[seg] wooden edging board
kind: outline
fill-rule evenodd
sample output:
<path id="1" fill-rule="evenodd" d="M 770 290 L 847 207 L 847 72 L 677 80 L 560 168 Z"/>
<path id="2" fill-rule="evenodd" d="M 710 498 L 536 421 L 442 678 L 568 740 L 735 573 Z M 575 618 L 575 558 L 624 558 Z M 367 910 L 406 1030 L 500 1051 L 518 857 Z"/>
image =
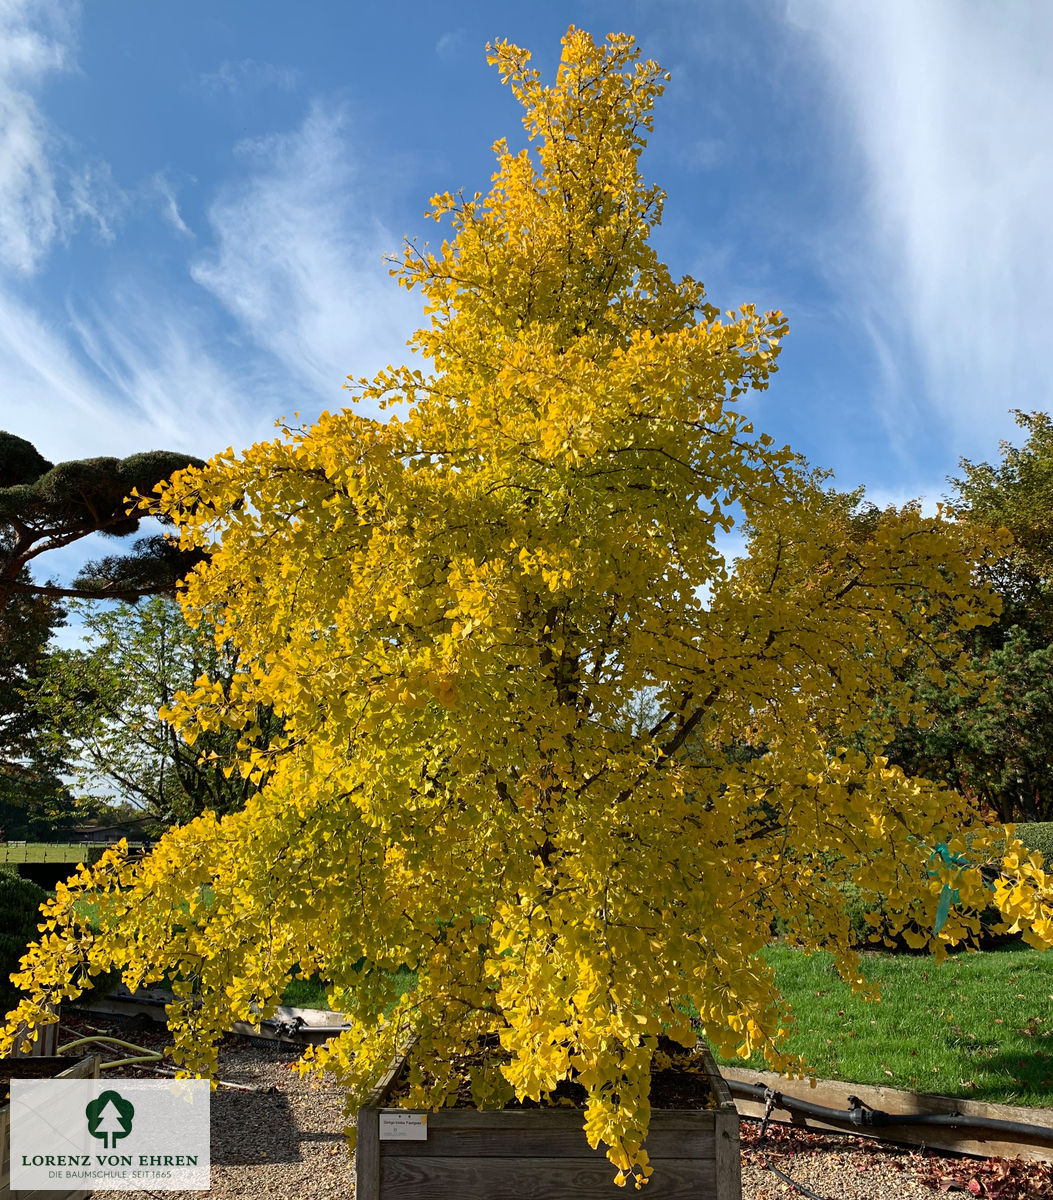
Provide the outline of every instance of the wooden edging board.
<path id="1" fill-rule="evenodd" d="M 979 1157 L 1019 1158 L 1030 1161 L 1053 1162 L 1053 1109 L 1040 1109 L 983 1103 L 966 1099 L 911 1092 L 892 1088 L 818 1079 L 814 1088 L 808 1079 L 791 1080 L 774 1073 L 720 1066 L 724 1080 L 763 1085 L 787 1097 L 838 1110 L 848 1110 L 850 1097 L 856 1097 L 870 1108 L 894 1114 L 958 1114 L 1049 1127 L 1049 1138 L 1043 1142 L 1008 1133 L 911 1125 L 855 1126 L 830 1123 L 775 1107 L 771 1120 L 817 1131 L 833 1130 L 895 1143 L 928 1147 Z M 740 1116 L 764 1117 L 765 1101 L 734 1097 Z"/>
<path id="2" fill-rule="evenodd" d="M 329 1011 L 280 1006 L 268 1022 L 283 1022 L 289 1033 L 268 1025 L 256 1026 L 246 1022 L 237 1022 L 230 1028 L 232 1033 L 264 1040 L 301 1044 L 323 1042 L 349 1029 L 340 1016 Z M 102 1015 L 123 1017 L 144 1016 L 163 1024 L 167 1023 L 166 1005 L 173 1000 L 172 994 L 159 989 L 145 989 L 135 995 L 111 995 L 98 1000 L 79 999 L 68 1004 L 69 1008 Z M 298 1017 L 305 1024 L 293 1034 Z"/>

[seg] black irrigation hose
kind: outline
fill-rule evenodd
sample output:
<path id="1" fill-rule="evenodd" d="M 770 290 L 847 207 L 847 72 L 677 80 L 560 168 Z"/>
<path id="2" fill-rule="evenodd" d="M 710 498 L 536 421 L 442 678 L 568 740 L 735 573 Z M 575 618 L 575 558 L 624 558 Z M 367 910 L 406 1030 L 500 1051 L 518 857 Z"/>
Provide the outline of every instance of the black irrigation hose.
<path id="1" fill-rule="evenodd" d="M 760 1161 L 761 1167 L 771 1172 L 791 1187 L 809 1200 L 830 1200 L 830 1198 L 821 1196 L 799 1181 L 794 1179 L 773 1165 L 766 1155 L 762 1153 Z M 780 1094 L 771 1089 L 766 1089 L 766 1103 L 758 1143 L 758 1149 L 763 1144 L 773 1109 L 781 1098 Z"/>
<path id="2" fill-rule="evenodd" d="M 813 1191 L 804 1184 L 794 1179 L 777 1168 L 771 1165 L 765 1157 L 762 1162 L 763 1166 L 801 1194 L 809 1198 L 809 1200 L 829 1200 L 829 1197 L 824 1197 Z"/>
<path id="3" fill-rule="evenodd" d="M 1053 1126 L 1042 1126 L 961 1114 L 892 1114 L 865 1106 L 857 1097 L 849 1097 L 849 1110 L 844 1110 L 825 1107 L 774 1092 L 765 1085 L 726 1080 L 731 1093 L 763 1103 L 772 1095 L 776 1106 L 830 1123 L 836 1122 L 848 1125 L 853 1128 L 879 1128 L 887 1126 L 914 1126 L 989 1130 L 1053 1143 Z"/>

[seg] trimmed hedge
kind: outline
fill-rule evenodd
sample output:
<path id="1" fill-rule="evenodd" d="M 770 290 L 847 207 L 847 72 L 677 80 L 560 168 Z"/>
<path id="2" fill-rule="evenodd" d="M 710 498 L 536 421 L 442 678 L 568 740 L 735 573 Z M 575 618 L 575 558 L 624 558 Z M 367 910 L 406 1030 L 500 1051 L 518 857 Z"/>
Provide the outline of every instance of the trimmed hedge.
<path id="1" fill-rule="evenodd" d="M 1040 822 L 1018 823 L 1015 827 L 1016 836 L 1031 850 L 1042 853 L 1047 865 L 1053 863 L 1053 821 L 1049 822 Z"/>

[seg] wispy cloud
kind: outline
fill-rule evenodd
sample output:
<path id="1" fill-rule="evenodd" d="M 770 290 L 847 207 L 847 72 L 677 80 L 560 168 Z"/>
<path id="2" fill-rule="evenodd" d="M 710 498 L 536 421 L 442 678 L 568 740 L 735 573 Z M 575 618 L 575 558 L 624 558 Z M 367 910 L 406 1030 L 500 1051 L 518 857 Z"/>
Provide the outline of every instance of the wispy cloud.
<path id="1" fill-rule="evenodd" d="M 283 381 L 250 366 L 220 338 L 209 331 L 201 315 L 190 306 L 128 282 L 109 289 L 105 304 L 70 306 L 69 321 L 79 348 L 94 366 L 108 389 L 110 421 L 128 421 L 136 431 L 136 449 L 159 446 L 187 451 L 207 457 L 230 445 L 239 448 L 253 441 L 273 436 L 273 420 L 284 412 L 288 397 L 282 392 Z"/>
<path id="2" fill-rule="evenodd" d="M 68 6 L 43 0 L 1 0 L 0 5 L 0 263 L 20 275 L 32 274 L 62 229 L 62 209 L 49 156 L 52 134 L 32 95 L 47 75 L 70 68 Z"/>
<path id="3" fill-rule="evenodd" d="M 0 265 L 22 278 L 37 272 L 54 243 L 67 240 L 78 227 L 88 226 L 103 242 L 112 242 L 127 207 L 127 195 L 114 179 L 109 164 L 97 157 L 79 161 L 60 133 L 53 128 L 41 111 L 36 96 L 50 75 L 73 69 L 73 22 L 76 6 L 56 0 L 0 0 Z"/>
<path id="4" fill-rule="evenodd" d="M 158 204 L 162 216 L 172 229 L 182 237 L 194 237 L 193 232 L 184 221 L 179 206 L 175 188 L 162 170 L 152 176 L 146 185 L 145 192 L 148 198 Z"/>
<path id="5" fill-rule="evenodd" d="M 4 384 L 0 410 L 5 427 L 33 441 L 44 456 L 53 461 L 93 455 L 130 453 L 143 448 L 144 422 L 114 409 L 112 392 L 96 378 L 72 348 L 63 330 L 40 317 L 32 308 L 11 293 L 0 288 L 0 375 Z"/>
<path id="6" fill-rule="evenodd" d="M 857 143 L 844 148 L 846 195 L 856 194 L 858 221 L 829 258 L 830 271 L 868 329 L 884 371 L 886 392 L 894 401 L 886 416 L 906 439 L 933 409 L 956 451 L 989 453 L 992 436 L 1010 429 L 1009 407 L 1049 406 L 1048 316 L 1053 307 L 1053 227 L 1049 220 L 1049 198 L 1053 191 L 1053 154 L 1047 133 L 1053 98 L 1047 51 L 1053 40 L 1053 7 L 1041 0 L 1000 7 L 971 0 L 952 6 L 933 0 L 889 0 L 877 5 L 849 5 L 840 0 L 791 0 L 789 17 L 809 32 L 830 76 L 834 102 L 846 109 Z"/>
<path id="7" fill-rule="evenodd" d="M 72 68 L 75 6 L 47 0 L 0 0 L 0 381 L 0 424 L 30 439 L 52 461 L 96 455 L 124 455 L 159 446 L 205 454 L 269 434 L 279 401 L 274 389 L 261 388 L 268 406 L 262 410 L 245 401 L 254 381 L 222 363 L 236 357 L 213 349 L 198 308 L 180 305 L 154 285 L 137 287 L 127 270 L 102 288 L 93 280 L 92 301 L 51 310 L 46 318 L 35 305 L 37 274 L 53 245 L 66 243 L 77 228 L 89 228 L 104 243 L 114 243 L 132 199 L 116 181 L 106 160 L 86 156 L 62 131 L 48 124 L 35 98 L 51 73 Z M 170 184 L 159 174 L 137 194 L 160 198 L 167 221 L 186 234 Z"/>
<path id="8" fill-rule="evenodd" d="M 335 406 L 348 400 L 339 390 L 348 374 L 366 375 L 393 361 L 406 361 L 406 338 L 419 322 L 419 304 L 390 281 L 382 256 L 397 249 L 399 241 L 370 214 L 368 179 L 356 177 L 349 153 L 347 119 L 338 108 L 317 103 L 296 132 L 241 143 L 240 156 L 250 169 L 243 179 L 224 188 L 209 213 L 216 246 L 193 263 L 192 277 L 221 301 L 258 347 L 275 356 L 312 401 Z"/>
<path id="9" fill-rule="evenodd" d="M 82 222 L 94 227 L 97 235 L 103 242 L 112 243 L 129 204 L 127 193 L 115 182 L 110 165 L 102 160 L 95 159 L 84 164 L 70 175 L 68 209 L 71 223 Z"/>
<path id="10" fill-rule="evenodd" d="M 200 75 L 197 80 L 202 90 L 211 94 L 242 94 L 272 87 L 286 92 L 295 89 L 299 81 L 299 73 L 292 68 L 246 58 L 236 62 L 225 60 L 216 71 Z"/>
<path id="11" fill-rule="evenodd" d="M 0 268 L 21 281 L 37 272 L 55 241 L 62 241 L 78 223 L 91 223 L 102 240 L 112 240 L 125 198 L 104 161 L 91 160 L 71 169 L 64 163 L 61 151 L 68 148 L 62 135 L 48 124 L 34 98 L 50 74 L 72 68 L 74 6 L 48 0 L 0 0 Z M 88 455 L 132 453 L 152 432 L 142 414 L 114 409 L 113 395 L 76 350 L 63 323 L 44 319 L 12 283 L 0 283 L 0 423 L 34 442 L 45 456 L 55 461 Z"/>
<path id="12" fill-rule="evenodd" d="M 274 436 L 274 419 L 347 403 L 341 387 L 348 373 L 369 374 L 388 362 L 406 358 L 405 339 L 417 323 L 418 306 L 389 280 L 383 258 L 398 242 L 370 214 L 368 180 L 355 178 L 348 153 L 346 120 L 337 109 L 318 105 L 295 132 L 246 142 L 236 149 L 234 181 L 220 187 L 209 214 L 213 243 L 185 265 L 189 277 L 164 283 L 125 255 L 112 258 L 105 281 L 67 292 L 66 306 L 41 314 L 36 278 L 20 288 L 0 280 L 0 424 L 28 437 L 52 460 L 166 447 L 203 455 Z M 185 246 L 193 236 L 178 206 L 175 187 L 162 170 L 128 194 L 118 185 L 105 161 L 85 158 L 65 135 L 47 124 L 30 93 L 48 73 L 69 66 L 72 37 L 59 18 L 72 9 L 0 0 L 0 123 L 0 238 L 0 266 L 23 281 L 38 272 L 51 246 L 67 241 L 78 226 L 90 226 L 100 240 L 119 243 L 123 218 L 133 203 L 155 205 Z"/>
<path id="13" fill-rule="evenodd" d="M 70 304 L 62 322 L 44 320 L 28 303 L 0 287 L 0 425 L 32 441 L 52 461 L 101 455 L 123 456 L 149 449 L 173 449 L 207 457 L 228 446 L 239 447 L 274 436 L 274 419 L 293 410 L 286 376 L 255 366 L 211 330 L 208 314 L 146 286 L 127 281 L 106 287 L 100 299 Z"/>
<path id="14" fill-rule="evenodd" d="M 461 57 L 467 48 L 467 39 L 465 30 L 460 29 L 444 32 L 436 43 L 435 50 L 437 56 L 441 59 L 447 61 L 453 61 Z"/>
<path id="15" fill-rule="evenodd" d="M 878 486 L 868 487 L 863 498 L 864 503 L 870 503 L 880 509 L 885 509 L 889 507 L 901 508 L 919 501 L 923 515 L 934 516 L 938 506 L 950 492 L 950 487 L 946 480 L 930 479 L 913 489 L 905 488 L 887 488 Z"/>

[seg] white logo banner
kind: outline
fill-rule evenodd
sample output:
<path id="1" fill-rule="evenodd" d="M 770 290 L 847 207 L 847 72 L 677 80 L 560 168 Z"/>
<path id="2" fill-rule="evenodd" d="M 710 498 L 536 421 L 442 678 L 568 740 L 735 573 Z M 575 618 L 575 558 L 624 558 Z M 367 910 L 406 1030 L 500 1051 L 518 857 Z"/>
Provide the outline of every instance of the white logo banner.
<path id="1" fill-rule="evenodd" d="M 208 1080 L 78 1079 L 38 1080 L 11 1080 L 10 1125 L 11 1190 L 205 1190 L 210 1187 L 210 1090 Z"/>

